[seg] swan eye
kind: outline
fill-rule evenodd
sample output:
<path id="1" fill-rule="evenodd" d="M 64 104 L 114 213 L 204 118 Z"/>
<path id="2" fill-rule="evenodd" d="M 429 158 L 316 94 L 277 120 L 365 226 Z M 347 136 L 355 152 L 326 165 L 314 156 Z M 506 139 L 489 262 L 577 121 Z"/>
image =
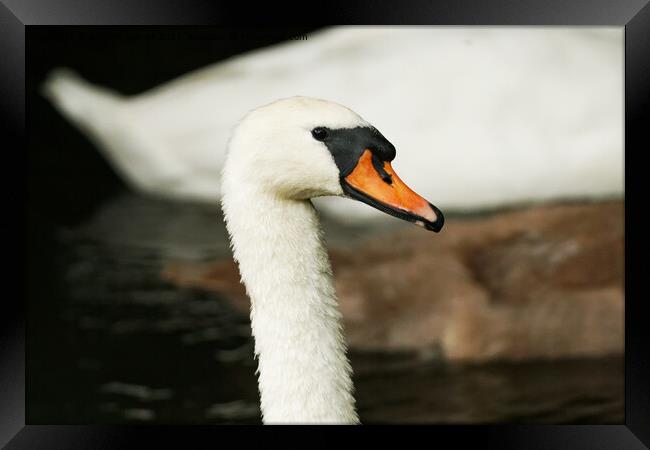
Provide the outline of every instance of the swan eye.
<path id="1" fill-rule="evenodd" d="M 323 141 L 328 135 L 328 131 L 326 128 L 322 127 L 317 127 L 312 130 L 312 135 L 315 139 L 319 141 Z"/>

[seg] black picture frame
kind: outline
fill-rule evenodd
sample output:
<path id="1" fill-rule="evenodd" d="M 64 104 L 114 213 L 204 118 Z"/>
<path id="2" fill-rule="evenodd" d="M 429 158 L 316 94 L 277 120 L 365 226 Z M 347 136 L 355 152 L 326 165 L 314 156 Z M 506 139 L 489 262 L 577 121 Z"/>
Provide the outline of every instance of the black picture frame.
<path id="1" fill-rule="evenodd" d="M 338 1 L 311 5 L 301 4 L 280 13 L 276 4 L 249 6 L 242 11 L 222 3 L 197 0 L 156 0 L 125 2 L 110 0 L 1 0 L 0 8 L 0 108 L 5 169 L 2 179 L 4 202 L 5 219 L 2 227 L 6 242 L 18 243 L 14 257 L 6 256 L 9 263 L 4 282 L 19 289 L 3 300 L 0 317 L 0 444 L 9 449 L 198 448 L 224 441 L 224 434 L 236 433 L 240 442 L 251 440 L 255 435 L 249 427 L 163 426 L 78 426 L 30 425 L 25 423 L 25 290 L 24 273 L 26 240 L 25 181 L 26 160 L 23 151 L 25 136 L 25 32 L 29 26 L 40 25 L 232 25 L 234 18 L 248 23 L 291 20 L 295 23 L 321 21 L 350 24 L 397 23 L 443 25 L 520 25 L 531 26 L 604 25 L 625 27 L 625 188 L 626 193 L 625 382 L 625 425 L 552 425 L 438 426 L 408 427 L 407 433 L 417 432 L 432 444 L 451 439 L 456 447 L 472 444 L 487 448 L 548 449 L 641 449 L 650 447 L 650 348 L 644 323 L 648 319 L 642 259 L 645 255 L 640 239 L 649 227 L 644 213 L 643 174 L 632 173 L 645 167 L 633 163 L 649 146 L 645 128 L 649 125 L 648 104 L 650 99 L 650 7 L 647 0 L 544 1 L 520 0 L 434 2 L 419 0 L 407 3 Z M 326 439 L 328 434 L 377 432 L 383 440 L 394 434 L 394 427 L 301 427 L 292 429 L 292 433 L 317 433 Z M 267 427 L 255 429 L 273 440 L 284 427 Z"/>

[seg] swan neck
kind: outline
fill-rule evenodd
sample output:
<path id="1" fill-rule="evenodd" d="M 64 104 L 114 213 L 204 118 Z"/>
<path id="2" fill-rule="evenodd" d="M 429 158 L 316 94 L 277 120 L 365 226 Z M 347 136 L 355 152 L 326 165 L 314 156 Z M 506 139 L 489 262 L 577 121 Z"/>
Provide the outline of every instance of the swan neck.
<path id="1" fill-rule="evenodd" d="M 251 300 L 251 322 L 257 356 L 262 415 L 265 423 L 359 423 L 352 394 L 351 368 L 347 357 L 338 303 L 333 284 L 331 267 L 323 241 L 317 215 L 310 201 L 288 200 L 258 193 L 231 199 L 224 195 L 224 210 L 236 260 L 239 264 L 241 276 Z"/>

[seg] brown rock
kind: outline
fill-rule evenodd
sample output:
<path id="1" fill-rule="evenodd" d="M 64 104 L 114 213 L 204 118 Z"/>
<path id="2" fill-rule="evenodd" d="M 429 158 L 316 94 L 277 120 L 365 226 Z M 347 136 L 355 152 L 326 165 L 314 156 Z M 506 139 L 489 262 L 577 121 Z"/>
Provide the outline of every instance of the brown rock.
<path id="1" fill-rule="evenodd" d="M 623 287 L 624 262 L 624 208 L 622 200 L 596 203 L 540 206 L 517 211 L 503 212 L 482 218 L 449 220 L 438 236 L 414 227 L 375 237 L 357 247 L 330 250 L 349 345 L 357 350 L 441 350 L 446 357 L 455 360 L 484 361 L 488 360 L 601 356 L 623 353 L 624 312 Z M 164 277 L 177 285 L 221 292 L 243 311 L 248 311 L 249 304 L 234 261 L 225 261 L 204 265 L 175 264 L 166 268 Z"/>

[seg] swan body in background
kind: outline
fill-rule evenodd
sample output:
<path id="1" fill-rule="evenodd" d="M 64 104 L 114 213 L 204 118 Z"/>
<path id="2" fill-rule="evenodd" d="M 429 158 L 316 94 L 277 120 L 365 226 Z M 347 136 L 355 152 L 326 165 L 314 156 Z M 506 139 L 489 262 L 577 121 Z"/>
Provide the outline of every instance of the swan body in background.
<path id="1" fill-rule="evenodd" d="M 251 323 L 258 363 L 262 415 L 265 423 L 359 423 L 352 391 L 351 368 L 347 359 L 339 309 L 330 265 L 312 198 L 323 196 L 347 196 L 369 204 L 384 212 L 415 223 L 429 230 L 438 232 L 443 225 L 442 212 L 409 189 L 396 175 L 390 163 L 395 156 L 394 146 L 372 126 L 348 108 L 327 101 L 303 97 L 291 97 L 259 108 L 248 114 L 234 130 L 223 172 L 222 185 L 222 205 L 235 259 L 251 302 Z"/>
<path id="2" fill-rule="evenodd" d="M 399 171 L 421 189 L 424 195 L 434 195 L 446 209 L 469 210 L 551 199 L 620 196 L 623 191 L 623 128 L 622 30 L 611 28 L 559 28 L 343 27 L 316 32 L 305 41 L 293 41 L 241 55 L 188 74 L 136 96 L 126 97 L 89 83 L 68 70 L 53 71 L 43 89 L 56 107 L 93 140 L 116 170 L 135 189 L 157 195 L 210 202 L 222 195 L 216 183 L 225 160 L 227 139 L 237 119 L 261 103 L 296 94 L 331 99 L 360 112 L 403 150 Z M 367 207 L 333 198 L 319 202 L 324 211 L 343 219 L 381 216 Z"/>

